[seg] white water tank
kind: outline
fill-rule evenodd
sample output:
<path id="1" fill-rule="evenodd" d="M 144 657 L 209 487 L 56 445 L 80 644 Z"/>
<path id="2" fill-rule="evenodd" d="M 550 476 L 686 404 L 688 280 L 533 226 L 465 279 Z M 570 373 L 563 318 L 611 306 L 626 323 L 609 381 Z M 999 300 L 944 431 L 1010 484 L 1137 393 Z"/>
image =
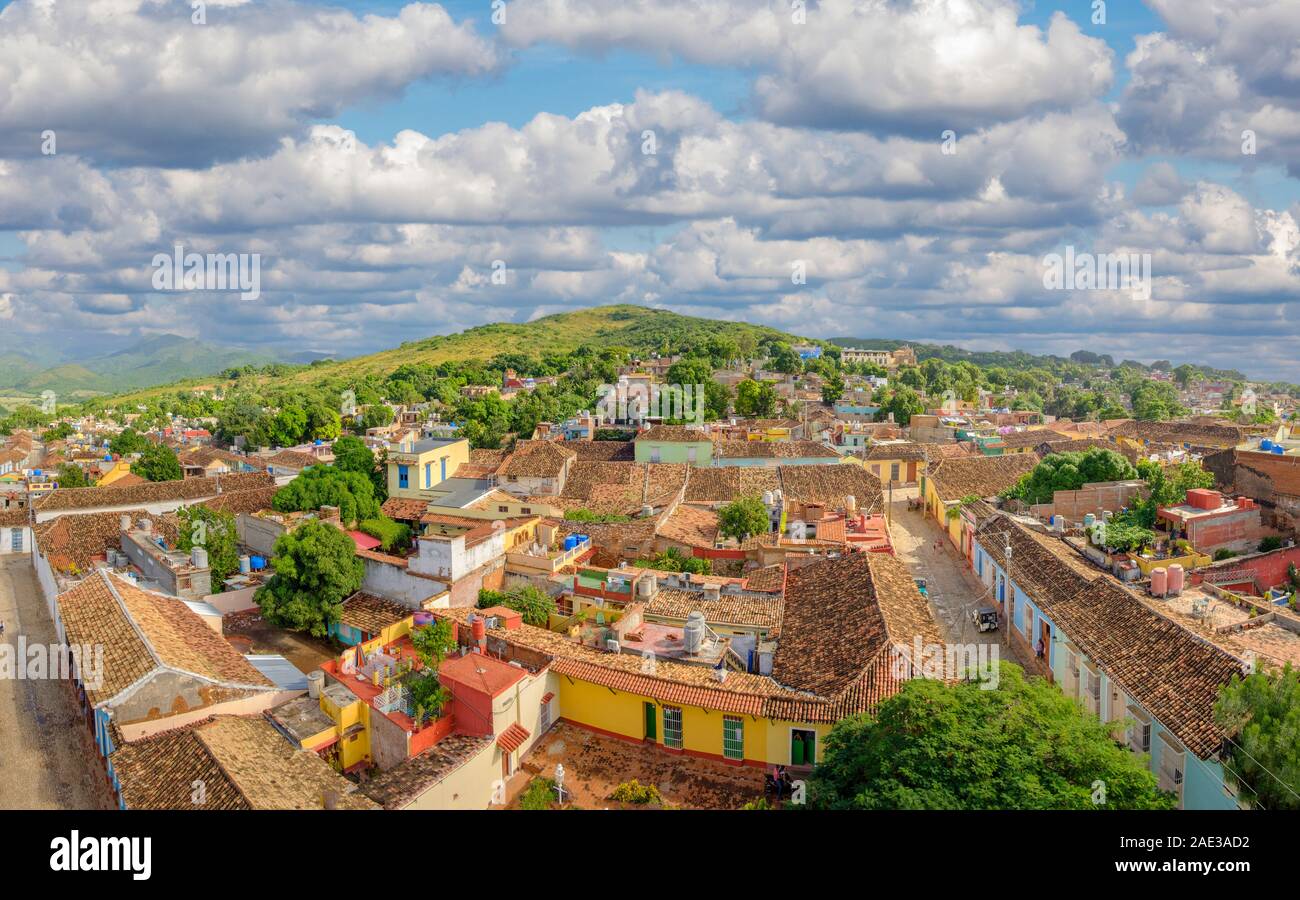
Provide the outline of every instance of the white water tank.
<path id="1" fill-rule="evenodd" d="M 242 574 L 251 574 L 251 558 L 246 555 L 239 557 L 239 572 Z"/>
<path id="2" fill-rule="evenodd" d="M 705 632 L 707 628 L 705 616 L 702 612 L 694 611 L 687 618 L 684 630 L 684 640 L 686 652 L 693 654 L 698 653 L 703 644 Z"/>
<path id="3" fill-rule="evenodd" d="M 208 554 L 205 548 L 195 546 L 191 552 L 191 559 L 192 565 L 196 568 L 202 569 L 208 567 Z"/>
<path id="4" fill-rule="evenodd" d="M 313 699 L 319 699 L 324 681 L 324 671 L 317 669 L 307 674 L 308 690 L 308 695 Z"/>

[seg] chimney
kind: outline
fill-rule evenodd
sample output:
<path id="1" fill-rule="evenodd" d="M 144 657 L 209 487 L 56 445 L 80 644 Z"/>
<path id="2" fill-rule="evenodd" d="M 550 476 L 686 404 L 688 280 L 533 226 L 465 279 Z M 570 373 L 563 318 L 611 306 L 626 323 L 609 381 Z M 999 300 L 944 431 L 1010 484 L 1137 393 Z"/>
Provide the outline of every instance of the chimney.
<path id="1" fill-rule="evenodd" d="M 131 529 L 131 518 L 129 514 L 124 514 L 120 516 L 120 531 L 125 532 L 129 532 Z"/>

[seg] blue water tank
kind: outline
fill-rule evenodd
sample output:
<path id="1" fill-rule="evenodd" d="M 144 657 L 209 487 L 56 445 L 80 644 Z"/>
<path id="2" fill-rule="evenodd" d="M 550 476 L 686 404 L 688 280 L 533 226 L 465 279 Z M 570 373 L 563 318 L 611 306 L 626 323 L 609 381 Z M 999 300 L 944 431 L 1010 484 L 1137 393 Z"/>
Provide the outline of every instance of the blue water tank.
<path id="1" fill-rule="evenodd" d="M 259 571 L 265 568 L 266 564 L 265 558 L 256 555 L 251 557 L 250 561 L 252 569 L 255 571 Z"/>
<path id="2" fill-rule="evenodd" d="M 1260 448 L 1265 451 L 1271 451 L 1274 445 L 1272 441 L 1268 439 L 1263 439 L 1260 444 Z"/>
<path id="3" fill-rule="evenodd" d="M 1283 455 L 1285 451 L 1283 447 L 1277 445 L 1273 445 L 1271 452 L 1276 455 Z"/>
<path id="4" fill-rule="evenodd" d="M 565 537 L 563 545 L 565 552 L 575 549 L 578 543 L 577 537 L 571 534 Z"/>
<path id="5" fill-rule="evenodd" d="M 583 543 L 589 541 L 589 536 L 585 534 L 579 534 L 575 536 L 577 543 Z"/>

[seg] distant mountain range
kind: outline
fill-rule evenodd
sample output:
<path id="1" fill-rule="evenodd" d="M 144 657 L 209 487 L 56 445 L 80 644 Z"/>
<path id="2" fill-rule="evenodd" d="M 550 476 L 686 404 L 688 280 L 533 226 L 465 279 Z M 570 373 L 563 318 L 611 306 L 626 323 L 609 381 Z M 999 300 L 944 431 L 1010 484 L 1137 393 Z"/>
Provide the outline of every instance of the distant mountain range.
<path id="1" fill-rule="evenodd" d="M 149 337 L 113 351 L 87 354 L 71 351 L 61 358 L 48 348 L 30 349 L 8 342 L 0 348 L 0 392 L 17 395 L 27 394 L 37 396 L 47 390 L 54 391 L 61 399 L 76 400 L 98 395 L 110 395 L 190 378 L 213 375 L 227 368 L 248 365 L 260 366 L 278 361 L 275 356 L 228 346 L 217 345 L 175 335 L 167 334 Z"/>

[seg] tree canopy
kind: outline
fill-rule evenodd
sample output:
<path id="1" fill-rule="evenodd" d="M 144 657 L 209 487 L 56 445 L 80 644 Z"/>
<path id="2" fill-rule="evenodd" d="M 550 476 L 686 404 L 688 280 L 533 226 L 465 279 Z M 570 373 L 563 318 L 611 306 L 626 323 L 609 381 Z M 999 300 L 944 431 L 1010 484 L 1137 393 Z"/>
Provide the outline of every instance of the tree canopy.
<path id="1" fill-rule="evenodd" d="M 741 541 L 750 536 L 768 532 L 771 527 L 770 514 L 760 498 L 756 496 L 739 498 L 718 508 L 719 534 Z"/>
<path id="2" fill-rule="evenodd" d="M 933 679 L 909 679 L 898 693 L 882 701 L 875 711 L 838 721 L 825 740 L 824 756 L 809 782 L 808 806 L 823 809 L 1172 809 L 1174 797 L 1161 791 L 1142 758 L 1121 747 L 1110 735 L 1110 728 L 1041 678 L 1026 679 L 1018 665 L 1002 662 L 994 690 L 975 680 L 952 684 Z"/>
<path id="3" fill-rule="evenodd" d="M 1106 448 L 1095 447 L 1081 452 L 1054 453 L 1049 455 L 1015 485 L 1007 491 L 1007 495 L 1031 504 L 1051 503 L 1056 491 L 1077 490 L 1088 483 L 1136 479 L 1139 474 L 1137 469 L 1119 453 Z"/>
<path id="4" fill-rule="evenodd" d="M 308 520 L 294 530 L 281 535 L 276 541 L 271 562 L 274 574 L 255 594 L 255 600 L 267 620 L 275 625 L 297 631 L 307 631 L 318 637 L 326 635 L 330 624 L 338 621 L 343 600 L 359 589 L 364 575 L 364 564 L 355 554 L 355 544 L 346 533 L 330 524 Z"/>
<path id="5" fill-rule="evenodd" d="M 353 471 L 343 471 L 331 466 L 311 466 L 304 470 L 289 483 L 276 492 L 272 501 L 273 507 L 279 511 L 316 511 L 322 506 L 334 506 L 339 508 L 341 521 L 348 524 L 378 517 L 380 504 L 375 497 L 373 485 L 368 477 Z"/>
<path id="6" fill-rule="evenodd" d="M 141 453 L 140 458 L 130 466 L 132 473 L 153 482 L 176 480 L 183 479 L 183 472 L 175 452 L 165 445 L 150 443 Z"/>
<path id="7" fill-rule="evenodd" d="M 1288 663 L 1284 669 L 1271 669 L 1232 679 L 1231 683 L 1223 687 L 1215 707 L 1215 720 L 1231 737 L 1226 776 L 1244 788 L 1240 795 L 1248 802 L 1268 810 L 1300 810 L 1300 674 Z"/>

